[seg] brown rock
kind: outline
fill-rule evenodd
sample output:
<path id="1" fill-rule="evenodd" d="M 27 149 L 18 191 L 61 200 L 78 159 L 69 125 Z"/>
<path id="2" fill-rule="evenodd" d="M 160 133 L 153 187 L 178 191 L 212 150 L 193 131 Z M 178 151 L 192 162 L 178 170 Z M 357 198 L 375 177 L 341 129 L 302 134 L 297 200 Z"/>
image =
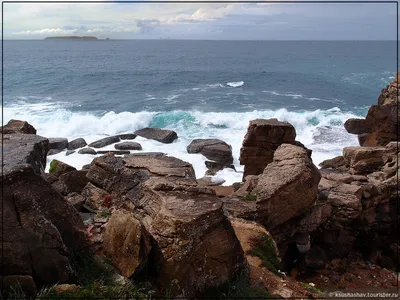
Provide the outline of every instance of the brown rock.
<path id="1" fill-rule="evenodd" d="M 232 153 L 232 149 L 230 145 L 221 140 L 215 139 L 194 139 L 187 147 L 187 153 L 199 153 L 205 156 L 206 158 L 221 164 L 231 165 L 233 161 Z"/>
<path id="2" fill-rule="evenodd" d="M 234 188 L 231 186 L 212 186 L 211 189 L 215 191 L 216 196 L 221 197 L 227 197 L 232 195 L 234 191 Z"/>
<path id="3" fill-rule="evenodd" d="M 384 154 L 386 149 L 383 147 L 347 147 L 343 149 L 343 155 L 345 162 L 346 166 L 350 168 L 350 173 L 355 174 L 366 174 L 371 173 L 380 169 L 384 164 Z"/>
<path id="4" fill-rule="evenodd" d="M 84 197 L 77 193 L 73 192 L 65 197 L 68 202 L 78 211 L 80 211 L 82 206 L 85 202 L 86 200 Z"/>
<path id="5" fill-rule="evenodd" d="M 108 222 L 104 236 L 104 250 L 107 256 L 111 258 L 113 265 L 117 267 L 122 276 L 129 277 L 137 270 L 141 268 L 147 261 L 147 257 L 151 248 L 150 242 L 147 236 L 144 232 L 144 228 L 131 212 L 117 211 L 112 214 L 112 215 Z"/>
<path id="6" fill-rule="evenodd" d="M 322 169 L 332 168 L 337 169 L 341 167 L 345 166 L 345 162 L 343 156 L 338 156 L 331 159 L 326 160 L 320 163 L 319 165 L 321 168 Z"/>
<path id="7" fill-rule="evenodd" d="M 162 143 L 171 143 L 178 138 L 177 133 L 174 131 L 155 128 L 144 128 L 139 130 L 138 130 L 134 133 L 137 135 L 148 139 L 152 139 L 158 141 Z"/>
<path id="8" fill-rule="evenodd" d="M 120 150 L 142 150 L 142 146 L 138 143 L 134 142 L 123 142 L 114 145 L 115 149 Z"/>
<path id="9" fill-rule="evenodd" d="M 74 192 L 77 193 L 81 193 L 83 189 L 86 185 L 88 183 L 88 179 L 86 178 L 87 170 L 76 170 L 74 171 L 70 171 L 59 176 L 57 181 L 53 182 L 52 185 L 53 188 L 62 195 L 66 196 L 67 195 Z"/>
<path id="10" fill-rule="evenodd" d="M 111 144 L 116 143 L 120 141 L 120 138 L 117 136 L 109 136 L 111 137 L 106 137 L 102 139 L 96 141 L 89 144 L 88 146 L 94 148 L 101 148 Z"/>
<path id="11" fill-rule="evenodd" d="M 243 179 L 248 175 L 258 175 L 262 173 L 264 169 L 273 159 L 273 155 L 275 151 L 281 144 L 286 143 L 292 144 L 295 142 L 296 132 L 294 128 L 290 123 L 284 122 L 280 122 L 276 119 L 257 119 L 250 122 L 240 153 L 240 161 L 241 165 L 245 165 Z"/>
<path id="12" fill-rule="evenodd" d="M 89 182 L 83 189 L 81 195 L 86 199 L 85 202 L 87 204 L 92 208 L 96 210 L 98 210 L 102 207 L 104 206 L 104 201 L 105 203 L 106 198 L 109 194 L 105 191 L 95 186 L 91 183 Z"/>
<path id="13" fill-rule="evenodd" d="M 345 122 L 344 126 L 347 131 L 348 132 L 354 134 L 370 133 L 370 132 L 372 128 L 372 124 L 370 124 L 367 120 L 363 119 L 349 119 Z"/>
<path id="14" fill-rule="evenodd" d="M 71 171 L 76 171 L 76 168 L 73 167 L 61 161 L 54 159 L 50 162 L 50 166 L 49 173 L 57 178 L 63 174 L 67 173 Z"/>
<path id="15" fill-rule="evenodd" d="M 257 202 L 259 217 L 268 228 L 273 228 L 303 213 L 316 201 L 318 193 L 318 186 L 321 176 L 319 171 L 313 164 L 306 151 L 298 146 L 283 144 L 276 150 L 273 162 L 268 165 L 259 177 L 257 185 L 253 191 L 257 196 L 256 204 Z"/>
<path id="16" fill-rule="evenodd" d="M 60 285 L 56 285 L 55 288 L 56 293 L 59 294 L 67 292 L 74 293 L 78 292 L 80 287 L 78 285 L 72 284 L 58 284 Z"/>
<path id="17" fill-rule="evenodd" d="M 17 120 L 11 119 L 5 126 L 1 127 L 1 129 L 3 134 L 14 134 L 18 133 L 29 134 L 36 134 L 36 129 L 26 121 Z"/>

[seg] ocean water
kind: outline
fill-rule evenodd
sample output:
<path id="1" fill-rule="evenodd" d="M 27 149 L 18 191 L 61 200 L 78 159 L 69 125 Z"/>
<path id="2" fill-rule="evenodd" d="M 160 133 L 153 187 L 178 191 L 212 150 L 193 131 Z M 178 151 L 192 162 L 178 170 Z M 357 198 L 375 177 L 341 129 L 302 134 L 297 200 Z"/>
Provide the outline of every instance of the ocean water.
<path id="1" fill-rule="evenodd" d="M 382 88 L 395 78 L 396 70 L 396 43 L 388 41 L 343 41 L 339 42 L 313 41 L 202 41 L 148 40 L 74 41 L 55 40 L 31 41 L 17 41 L 5 40 L 4 45 L 4 123 L 11 119 L 21 119 L 30 122 L 37 130 L 39 135 L 48 137 L 85 138 L 88 143 L 108 135 L 131 132 L 144 127 L 155 127 L 175 130 L 180 138 L 172 144 L 167 145 L 138 137 L 134 140 L 141 143 L 144 151 L 160 151 L 192 163 L 199 179 L 206 171 L 203 155 L 186 153 L 186 147 L 194 138 L 219 138 L 232 145 L 236 172 L 230 169 L 221 171 L 215 176 L 226 180 L 225 185 L 241 180 L 243 169 L 238 163 L 240 148 L 250 120 L 258 118 L 273 118 L 293 124 L 297 133 L 297 139 L 313 151 L 312 159 L 317 166 L 323 160 L 342 154 L 343 147 L 357 144 L 357 137 L 346 132 L 342 124 L 349 118 L 364 117 L 370 105 L 375 104 Z M 49 163 L 53 157 L 79 168 L 91 161 L 96 156 L 75 154 L 68 156 L 63 152 L 47 158 Z M 104 149 L 113 149 L 112 145 Z"/>

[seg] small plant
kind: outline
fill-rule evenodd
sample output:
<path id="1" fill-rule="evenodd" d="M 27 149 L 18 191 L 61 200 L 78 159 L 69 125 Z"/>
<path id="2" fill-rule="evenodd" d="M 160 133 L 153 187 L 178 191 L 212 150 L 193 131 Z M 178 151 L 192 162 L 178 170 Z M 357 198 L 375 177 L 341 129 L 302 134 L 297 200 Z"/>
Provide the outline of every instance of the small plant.
<path id="1" fill-rule="evenodd" d="M 307 290 L 314 294 L 318 295 L 322 295 L 324 293 L 323 289 L 319 288 L 316 288 L 313 284 L 307 283 L 302 283 L 303 287 Z"/>
<path id="2" fill-rule="evenodd" d="M 52 160 L 50 163 L 49 173 L 51 174 L 55 172 L 57 168 L 58 164 L 58 161 L 56 160 Z"/>
<path id="3" fill-rule="evenodd" d="M 283 275 L 278 271 L 279 259 L 276 254 L 276 251 L 273 239 L 263 232 L 260 236 L 253 241 L 253 248 L 246 253 L 250 255 L 259 257 L 262 261 L 261 266 L 266 268 L 274 273 L 279 276 Z"/>
<path id="4" fill-rule="evenodd" d="M 250 193 L 245 196 L 241 198 L 244 200 L 247 201 L 256 201 L 257 197 L 255 194 L 252 194 Z"/>
<path id="5" fill-rule="evenodd" d="M 109 218 L 112 214 L 108 209 L 104 209 L 106 210 L 103 210 L 97 213 L 96 217 L 101 218 Z"/>

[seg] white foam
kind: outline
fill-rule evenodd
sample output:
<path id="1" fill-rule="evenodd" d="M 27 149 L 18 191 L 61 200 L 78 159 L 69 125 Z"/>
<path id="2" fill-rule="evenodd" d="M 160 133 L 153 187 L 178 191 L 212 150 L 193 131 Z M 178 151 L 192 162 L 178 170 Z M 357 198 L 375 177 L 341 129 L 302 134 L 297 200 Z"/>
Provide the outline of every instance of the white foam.
<path id="1" fill-rule="evenodd" d="M 180 138 L 171 144 L 164 144 L 138 137 L 134 140 L 141 144 L 144 152 L 163 152 L 189 162 L 193 165 L 197 178 L 203 177 L 206 171 L 205 163 L 207 159 L 199 154 L 189 154 L 186 150 L 187 145 L 195 138 L 218 138 L 231 145 L 234 159 L 233 163 L 238 172 L 228 169 L 218 172 L 216 176 L 225 180 L 224 185 L 229 185 L 234 182 L 241 181 L 243 168 L 239 163 L 240 149 L 250 120 L 261 118 L 276 118 L 281 121 L 289 121 L 296 129 L 297 135 L 296 140 L 301 142 L 307 147 L 313 150 L 312 156 L 314 164 L 318 165 L 321 161 L 341 154 L 343 147 L 358 144 L 356 135 L 348 134 L 343 126 L 344 122 L 350 118 L 362 117 L 349 112 L 343 112 L 338 108 L 323 110 L 292 112 L 285 109 L 229 113 L 225 112 L 180 111 L 166 112 L 108 112 L 104 114 L 74 113 L 53 103 L 45 103 L 41 104 L 27 104 L 5 108 L 5 122 L 11 119 L 17 119 L 26 120 L 36 128 L 39 135 L 50 137 L 64 137 L 70 140 L 81 136 L 89 143 L 106 136 L 124 133 L 131 133 L 138 129 L 154 125 L 161 119 L 166 129 L 175 130 Z M 54 157 L 79 169 L 84 165 L 90 163 L 94 156 L 90 155 L 83 155 L 76 153 L 65 157 L 65 151 L 47 158 L 49 163 Z M 101 150 L 114 149 L 114 145 L 109 145 Z"/>
<path id="2" fill-rule="evenodd" d="M 230 82 L 226 83 L 227 86 L 234 87 L 240 87 L 244 85 L 244 82 L 242 81 L 238 81 L 240 82 Z"/>

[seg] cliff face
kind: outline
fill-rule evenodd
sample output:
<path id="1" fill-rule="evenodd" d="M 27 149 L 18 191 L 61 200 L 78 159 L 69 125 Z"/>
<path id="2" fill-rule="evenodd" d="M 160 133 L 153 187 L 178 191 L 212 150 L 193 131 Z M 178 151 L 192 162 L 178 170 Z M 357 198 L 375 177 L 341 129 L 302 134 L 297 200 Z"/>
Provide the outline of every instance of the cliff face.
<path id="1" fill-rule="evenodd" d="M 398 93 L 397 88 L 400 71 L 394 80 L 386 87 L 382 90 L 378 100 L 378 104 L 371 106 L 365 119 L 350 119 L 346 121 L 345 126 L 346 129 L 349 133 L 358 134 L 359 142 L 361 146 L 384 146 L 393 141 L 398 141 L 398 134 L 399 126 L 398 121 L 399 113 L 397 109 L 398 101 Z"/>

